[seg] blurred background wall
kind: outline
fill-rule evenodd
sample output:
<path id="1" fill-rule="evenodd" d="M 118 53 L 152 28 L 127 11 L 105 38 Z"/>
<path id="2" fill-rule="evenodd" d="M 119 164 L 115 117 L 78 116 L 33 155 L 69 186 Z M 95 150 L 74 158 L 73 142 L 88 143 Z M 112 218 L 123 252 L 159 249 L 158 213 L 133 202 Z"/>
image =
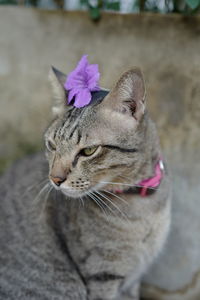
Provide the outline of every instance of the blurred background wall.
<path id="1" fill-rule="evenodd" d="M 148 107 L 152 117 L 156 122 L 164 151 L 173 175 L 173 182 L 174 196 L 181 201 L 185 199 L 191 201 L 198 205 L 200 190 L 199 184 L 200 172 L 199 156 L 200 148 L 200 81 L 200 16 L 148 14 L 132 14 L 102 13 L 99 21 L 93 22 L 87 12 L 72 12 L 60 10 L 47 11 L 18 6 L 0 6 L 0 167 L 2 171 L 12 161 L 28 153 L 43 149 L 42 135 L 51 118 L 51 91 L 48 81 L 48 74 L 51 64 L 67 74 L 76 66 L 77 62 L 83 54 L 88 54 L 90 63 L 99 63 L 101 75 L 101 86 L 110 88 L 121 73 L 133 66 L 138 66 L 142 69 L 146 79 L 148 103 Z M 171 262 L 175 269 L 174 275 L 178 280 L 163 277 L 163 283 L 159 285 L 166 288 L 166 282 L 175 290 L 183 288 L 200 268 L 200 260 L 195 258 L 191 269 L 191 261 L 184 264 L 175 257 Z M 185 269 L 190 270 L 186 277 L 181 277 Z M 183 214 L 187 213 L 188 206 L 184 206 Z M 200 277 L 197 289 L 200 296 Z M 163 298 L 161 299 L 190 299 L 189 298 Z"/>
<path id="2" fill-rule="evenodd" d="M 196 138 L 199 130 L 199 124 L 200 104 L 199 100 L 200 92 L 199 80 L 200 76 L 200 42 L 199 38 L 200 32 L 199 16 L 193 17 L 148 14 L 136 15 L 103 14 L 101 20 L 96 23 L 92 22 L 87 13 L 81 12 L 46 11 L 29 8 L 0 6 L 0 13 L 0 118 L 0 165 L 2 170 L 8 162 L 23 155 L 42 148 L 41 137 L 51 117 L 50 111 L 51 103 L 51 92 L 48 80 L 48 74 L 51 64 L 66 73 L 72 70 L 83 54 L 88 54 L 90 62 L 99 64 L 101 73 L 101 85 L 110 88 L 122 72 L 133 66 L 139 66 L 143 70 L 146 80 L 149 109 L 157 123 L 164 148 L 171 159 L 185 160 L 187 153 L 194 152 L 192 158 L 196 155 L 200 140 Z M 173 153 L 170 152 L 173 146 Z"/>

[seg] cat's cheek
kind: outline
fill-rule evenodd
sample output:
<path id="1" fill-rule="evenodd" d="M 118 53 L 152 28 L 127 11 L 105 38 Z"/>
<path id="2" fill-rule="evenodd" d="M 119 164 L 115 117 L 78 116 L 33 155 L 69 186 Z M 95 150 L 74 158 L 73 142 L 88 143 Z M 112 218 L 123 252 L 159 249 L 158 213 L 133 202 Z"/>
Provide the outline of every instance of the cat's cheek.
<path id="1" fill-rule="evenodd" d="M 50 170 L 52 169 L 53 162 L 54 160 L 54 155 L 50 152 L 47 150 L 45 152 L 45 156 L 47 160 L 49 168 L 49 172 L 50 174 Z"/>
<path id="2" fill-rule="evenodd" d="M 45 150 L 45 157 L 48 161 L 49 163 L 50 155 L 48 150 L 47 150 Z"/>

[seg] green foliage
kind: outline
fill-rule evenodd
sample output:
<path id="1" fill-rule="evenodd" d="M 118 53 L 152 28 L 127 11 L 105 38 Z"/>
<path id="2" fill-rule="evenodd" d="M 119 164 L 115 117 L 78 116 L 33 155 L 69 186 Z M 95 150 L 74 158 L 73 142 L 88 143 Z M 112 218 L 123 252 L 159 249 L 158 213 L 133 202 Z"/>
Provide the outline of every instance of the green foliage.
<path id="1" fill-rule="evenodd" d="M 132 6 L 132 11 L 129 12 L 136 12 L 141 11 L 139 12 L 148 11 L 166 13 L 173 13 L 173 12 L 185 14 L 189 14 L 198 13 L 200 9 L 200 0 L 165 0 L 164 5 L 161 6 L 161 4 L 159 0 L 132 0 L 133 5 Z M 94 1 L 90 0 L 80 0 L 80 3 L 84 5 L 84 7 L 88 8 L 90 15 L 93 20 L 97 20 L 99 19 L 101 14 L 101 10 L 105 10 L 120 11 L 121 5 L 123 0 L 98 0 Z"/>
<path id="2" fill-rule="evenodd" d="M 88 8 L 91 18 L 95 21 L 99 20 L 101 16 L 101 10 L 106 10 L 119 11 L 120 9 L 120 1 L 112 1 L 98 0 L 94 1 L 88 0 L 80 0 L 80 4 Z"/>
<path id="3" fill-rule="evenodd" d="M 101 15 L 100 13 L 100 9 L 97 7 L 89 7 L 89 9 L 90 17 L 94 20 L 99 20 Z"/>
<path id="4" fill-rule="evenodd" d="M 0 6 L 1 4 L 4 5 L 26 5 L 37 6 L 39 1 L 40 0 L 0 0 Z"/>
<path id="5" fill-rule="evenodd" d="M 200 0 L 186 0 L 186 3 L 193 9 L 199 8 L 197 7 L 200 6 Z"/>
<path id="6" fill-rule="evenodd" d="M 113 2 L 105 1 L 105 5 L 104 3 L 105 9 L 110 10 L 119 11 L 120 9 L 120 2 L 118 1 Z"/>
<path id="7" fill-rule="evenodd" d="M 164 13 L 180 13 L 190 15 L 200 12 L 200 0 L 165 0 L 164 2 L 159 0 L 129 0 L 129 7 L 127 12 L 131 13 L 131 12 L 135 13 L 139 12 L 148 11 Z M 80 9 L 87 9 L 91 17 L 94 21 L 98 21 L 100 19 L 102 10 L 111 11 L 121 11 L 125 4 L 125 0 L 79 0 L 80 5 Z M 41 3 L 41 0 L 0 0 L 0 4 L 6 4 L 32 6 L 40 7 Z M 46 6 L 47 10 L 49 3 L 53 2 L 54 6 L 60 9 L 64 9 L 64 0 L 50 0 L 46 2 Z M 44 7 L 44 0 L 42 7 Z"/>
<path id="8" fill-rule="evenodd" d="M 36 6 L 37 6 L 39 1 L 37 0 L 29 0 L 27 1 L 28 0 L 25 1 L 27 5 Z"/>
<path id="9" fill-rule="evenodd" d="M 14 5 L 12 4 L 16 5 L 17 4 L 17 0 L 0 0 L 0 4 L 6 5 L 4 4 L 10 5 Z"/>

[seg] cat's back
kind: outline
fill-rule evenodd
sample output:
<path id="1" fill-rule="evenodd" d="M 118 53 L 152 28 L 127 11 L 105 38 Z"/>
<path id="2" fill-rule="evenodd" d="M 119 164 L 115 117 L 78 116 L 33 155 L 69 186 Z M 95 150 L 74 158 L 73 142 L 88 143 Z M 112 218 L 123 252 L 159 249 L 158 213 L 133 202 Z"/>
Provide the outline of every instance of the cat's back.
<path id="1" fill-rule="evenodd" d="M 59 235 L 57 229 L 57 225 L 54 219 L 54 212 L 51 213 L 49 220 L 45 220 L 43 212 L 47 199 L 47 195 L 50 190 L 47 181 L 48 168 L 42 153 L 34 156 L 30 156 L 14 164 L 0 179 L 0 283 L 0 299 L 16 299 L 49 299 L 85 299 L 86 290 L 83 283 L 77 272 L 74 269 L 73 263 L 67 255 L 67 246 Z M 51 198 L 56 196 L 52 193 Z"/>

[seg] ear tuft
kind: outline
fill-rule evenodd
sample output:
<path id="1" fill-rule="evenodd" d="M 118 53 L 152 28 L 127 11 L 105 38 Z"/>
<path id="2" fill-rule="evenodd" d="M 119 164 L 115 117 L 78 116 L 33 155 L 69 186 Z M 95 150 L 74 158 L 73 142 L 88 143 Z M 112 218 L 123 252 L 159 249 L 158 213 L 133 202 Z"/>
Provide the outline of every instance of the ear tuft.
<path id="1" fill-rule="evenodd" d="M 49 73 L 49 78 L 52 88 L 54 97 L 54 101 L 53 105 L 52 110 L 54 116 L 58 116 L 63 113 L 64 109 L 66 108 L 67 98 L 67 93 L 65 89 L 64 88 L 64 84 L 66 80 L 66 75 L 58 70 L 52 66 Z"/>

